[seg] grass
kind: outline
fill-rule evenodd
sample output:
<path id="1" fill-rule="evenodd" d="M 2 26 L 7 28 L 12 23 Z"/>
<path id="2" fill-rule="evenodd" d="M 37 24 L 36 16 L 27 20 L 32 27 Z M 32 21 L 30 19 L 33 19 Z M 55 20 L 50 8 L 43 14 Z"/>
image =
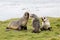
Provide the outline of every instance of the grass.
<path id="1" fill-rule="evenodd" d="M 31 23 L 32 25 L 31 19 L 29 20 L 27 26 L 28 26 L 28 30 L 26 32 L 25 30 L 19 31 L 14 30 L 6 31 L 6 28 L 9 22 L 14 20 L 18 20 L 16 19 L 11 19 L 4 21 L 0 21 L 0 40 L 60 40 L 60 18 L 49 18 L 52 28 L 52 31 L 42 31 L 39 33 L 32 33 L 32 29 L 33 30 Z"/>

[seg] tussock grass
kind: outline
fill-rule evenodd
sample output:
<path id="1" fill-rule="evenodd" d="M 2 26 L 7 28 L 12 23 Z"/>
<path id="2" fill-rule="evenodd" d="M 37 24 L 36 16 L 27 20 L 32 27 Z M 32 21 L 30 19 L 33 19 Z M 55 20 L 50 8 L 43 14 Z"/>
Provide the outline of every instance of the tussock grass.
<path id="1" fill-rule="evenodd" d="M 27 31 L 21 30 L 23 31 L 18 31 L 14 30 L 6 31 L 6 28 L 9 22 L 14 20 L 18 20 L 19 18 L 15 19 L 11 19 L 4 21 L 0 21 L 0 40 L 60 40 L 60 18 L 49 18 L 50 24 L 51 22 L 52 31 L 42 31 L 39 33 L 32 33 L 32 29 L 33 30 L 31 23 L 32 25 L 31 19 L 29 19 L 27 26 L 28 26 L 28 30 Z M 40 20 L 40 22 L 41 22 L 41 21 Z"/>

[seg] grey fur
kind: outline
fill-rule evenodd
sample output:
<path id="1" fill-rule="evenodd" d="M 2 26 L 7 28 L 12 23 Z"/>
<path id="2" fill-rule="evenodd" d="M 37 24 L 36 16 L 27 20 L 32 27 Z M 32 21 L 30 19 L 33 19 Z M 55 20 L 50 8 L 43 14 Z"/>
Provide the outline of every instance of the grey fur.
<path id="1" fill-rule="evenodd" d="M 27 12 L 26 11 L 24 15 L 21 19 L 14 21 L 10 22 L 7 28 L 6 27 L 7 30 L 11 29 L 20 30 L 24 29 L 27 30 L 27 24 L 29 17 L 29 13 Z"/>
<path id="2" fill-rule="evenodd" d="M 47 17 L 43 17 L 41 18 L 42 20 L 42 25 L 41 30 L 51 30 L 51 28 L 49 20 L 48 21 Z"/>
<path id="3" fill-rule="evenodd" d="M 32 20 L 32 22 L 33 20 L 32 25 L 34 29 L 33 32 L 35 33 L 39 33 L 40 27 L 40 22 L 38 18 L 35 14 L 31 14 L 30 18 L 31 16 L 33 18 Z"/>

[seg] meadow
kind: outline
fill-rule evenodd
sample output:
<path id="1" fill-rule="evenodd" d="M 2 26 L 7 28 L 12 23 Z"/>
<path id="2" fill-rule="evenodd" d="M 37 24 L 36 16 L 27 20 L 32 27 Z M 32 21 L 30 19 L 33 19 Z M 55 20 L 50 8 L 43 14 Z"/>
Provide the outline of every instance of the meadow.
<path id="1" fill-rule="evenodd" d="M 0 21 L 0 40 L 60 40 L 60 18 L 54 18 L 50 17 L 48 18 L 51 24 L 52 30 L 53 31 L 42 31 L 39 33 L 32 33 L 33 28 L 32 25 L 32 20 L 30 18 L 27 25 L 28 26 L 28 30 L 27 31 L 25 30 L 20 31 L 14 30 L 6 31 L 6 28 L 9 22 L 14 20 L 18 20 L 20 18 L 15 18 L 4 21 Z M 41 23 L 41 18 L 40 20 L 40 25 Z"/>

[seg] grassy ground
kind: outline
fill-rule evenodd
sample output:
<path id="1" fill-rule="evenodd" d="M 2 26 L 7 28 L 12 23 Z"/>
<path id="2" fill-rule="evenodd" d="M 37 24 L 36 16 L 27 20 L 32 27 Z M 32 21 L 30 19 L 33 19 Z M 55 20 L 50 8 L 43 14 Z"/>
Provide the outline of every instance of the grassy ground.
<path id="1" fill-rule="evenodd" d="M 60 18 L 49 18 L 50 22 L 51 22 L 52 30 L 53 31 L 43 31 L 39 33 L 34 33 L 30 32 L 33 30 L 31 23 L 31 21 L 30 19 L 28 23 L 27 27 L 28 25 L 28 30 L 26 31 L 23 30 L 21 31 L 12 30 L 7 32 L 6 29 L 7 26 L 9 22 L 13 20 L 18 20 L 16 19 L 12 19 L 4 21 L 0 21 L 0 40 L 60 40 Z"/>

